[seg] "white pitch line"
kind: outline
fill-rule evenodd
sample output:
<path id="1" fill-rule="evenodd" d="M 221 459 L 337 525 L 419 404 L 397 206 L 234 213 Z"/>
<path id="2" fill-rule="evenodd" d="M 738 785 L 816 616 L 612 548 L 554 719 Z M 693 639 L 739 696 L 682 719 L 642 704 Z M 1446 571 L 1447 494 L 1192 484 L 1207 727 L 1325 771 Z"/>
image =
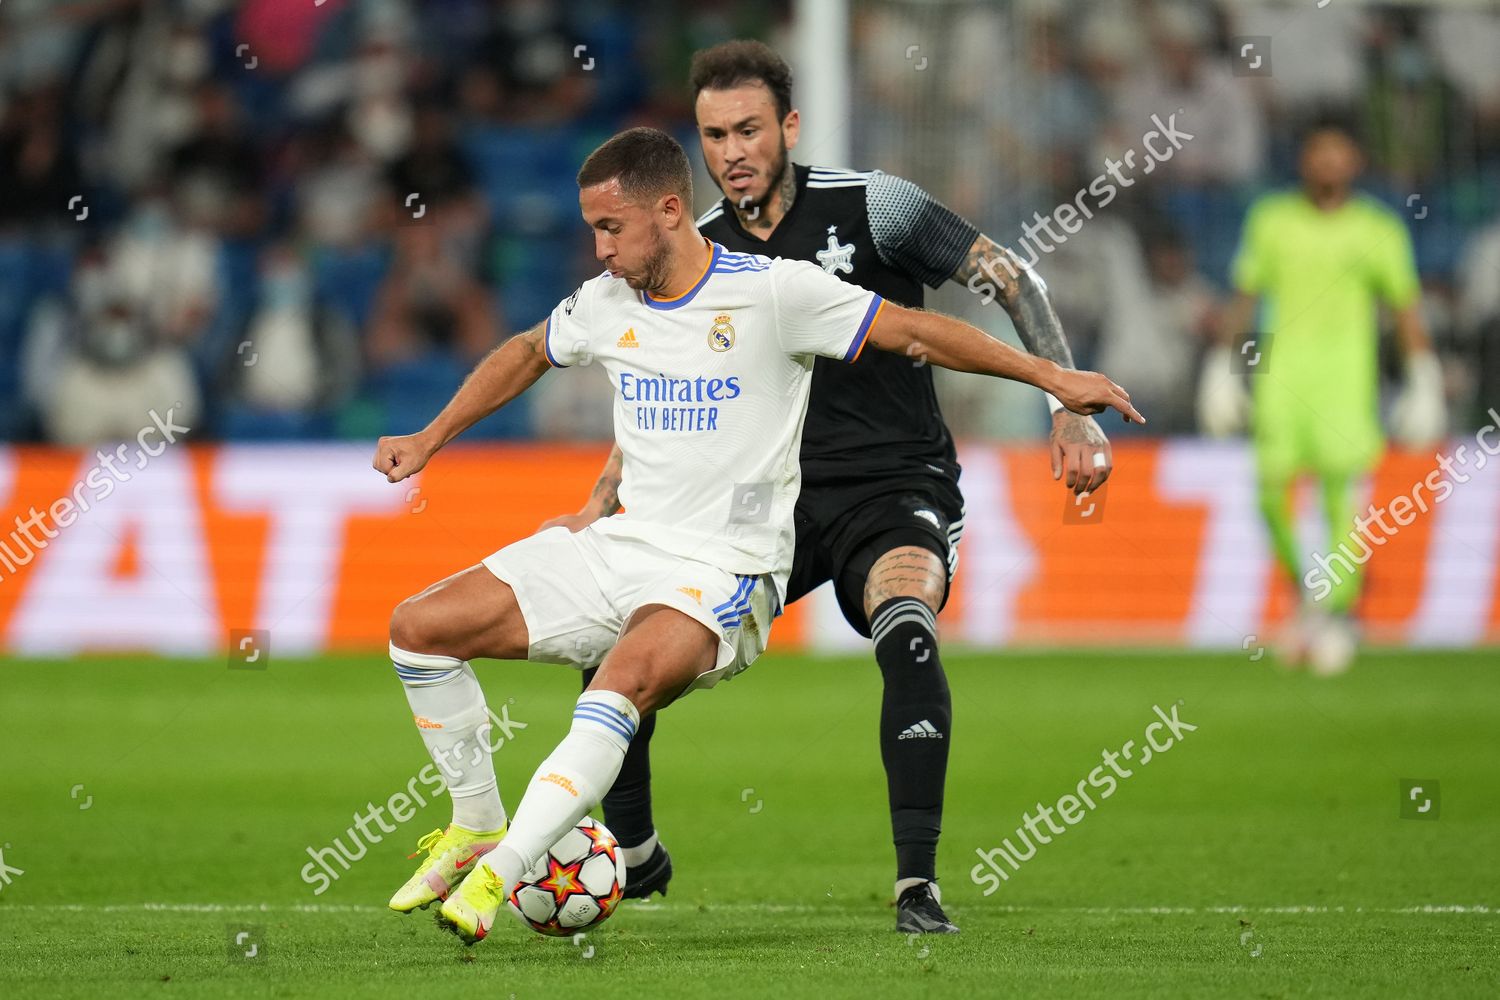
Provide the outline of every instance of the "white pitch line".
<path id="1" fill-rule="evenodd" d="M 1256 907 L 1237 906 L 1187 907 L 996 907 L 1006 912 L 1045 912 L 1050 911 L 1105 915 L 1208 914 L 1233 914 L 1248 913 L 1271 914 L 1338 914 L 1353 913 L 1400 914 L 1493 914 L 1499 911 L 1490 906 L 1480 904 L 1468 905 L 1457 904 L 1445 905 L 1424 904 L 1397 908 L 1374 907 L 1314 906 L 1309 905 Z"/>
<path id="2" fill-rule="evenodd" d="M 1169 915 L 1300 914 L 1322 915 L 1363 914 L 1411 915 L 1495 915 L 1500 908 L 1482 904 L 1425 904 L 1400 907 L 1289 906 L 1127 907 L 1034 907 L 975 903 L 970 907 L 1011 914 L 1065 913 L 1110 916 Z M 228 913 L 355 913 L 380 914 L 392 912 L 385 906 L 351 904 L 245 904 L 143 903 L 135 904 L 24 904 L 0 905 L 0 917 L 8 911 Z M 739 911 L 773 913 L 809 913 L 865 911 L 874 910 L 878 904 L 765 904 L 734 902 L 716 903 L 682 902 L 627 903 L 630 912 L 644 913 L 698 910 L 701 904 L 710 911 Z"/>

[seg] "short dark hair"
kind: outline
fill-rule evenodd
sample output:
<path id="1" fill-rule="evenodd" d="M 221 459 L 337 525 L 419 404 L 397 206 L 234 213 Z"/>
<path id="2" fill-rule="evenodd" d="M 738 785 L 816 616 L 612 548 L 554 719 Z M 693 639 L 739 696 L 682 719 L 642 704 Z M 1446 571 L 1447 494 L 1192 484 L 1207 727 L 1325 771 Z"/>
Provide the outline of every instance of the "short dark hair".
<path id="1" fill-rule="evenodd" d="M 1316 135 L 1330 132 L 1339 133 L 1348 139 L 1357 147 L 1363 149 L 1365 145 L 1364 131 L 1361 120 L 1349 113 L 1337 110 L 1324 110 L 1316 113 L 1303 122 L 1298 135 L 1298 148 L 1304 146 Z"/>
<path id="2" fill-rule="evenodd" d="M 778 121 L 785 119 L 792 109 L 792 71 L 786 61 L 774 50 L 762 42 L 754 40 L 732 40 L 695 52 L 691 61 L 690 82 L 694 103 L 703 89 L 722 90 L 759 82 L 770 91 L 777 109 Z"/>
<path id="3" fill-rule="evenodd" d="M 647 204 L 668 193 L 679 194 L 690 212 L 693 200 L 692 170 L 685 150 L 672 136 L 656 128 L 636 127 L 618 133 L 594 150 L 584 162 L 576 178 L 580 188 L 591 187 L 617 179 L 626 198 L 633 202 Z"/>

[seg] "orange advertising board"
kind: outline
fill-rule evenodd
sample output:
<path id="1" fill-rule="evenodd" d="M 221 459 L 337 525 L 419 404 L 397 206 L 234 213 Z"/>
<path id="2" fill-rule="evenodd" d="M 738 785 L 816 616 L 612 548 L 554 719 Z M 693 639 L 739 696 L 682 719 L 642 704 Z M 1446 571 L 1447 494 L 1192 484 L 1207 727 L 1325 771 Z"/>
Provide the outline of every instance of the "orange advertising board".
<path id="1" fill-rule="evenodd" d="M 381 649 L 391 608 L 400 600 L 534 529 L 547 518 L 579 507 L 607 454 L 604 446 L 453 446 L 411 482 L 393 485 L 371 469 L 366 444 L 180 447 L 103 467 L 98 454 L 33 448 L 0 449 L 0 640 L 8 651 L 62 655 L 88 650 L 144 649 L 197 654 L 224 648 L 232 630 L 268 630 L 278 653 Z M 1265 640 L 1288 607 L 1290 590 L 1271 561 L 1257 513 L 1250 454 L 1243 445 L 1176 440 L 1116 446 L 1117 471 L 1107 488 L 1079 505 L 1050 477 L 1046 452 L 1038 446 L 965 445 L 961 450 L 968 511 L 957 580 L 942 622 L 946 641 L 983 646 L 1157 644 L 1230 649 Z M 1441 498 L 1428 489 L 1423 510 L 1370 544 L 1361 614 L 1369 638 L 1379 642 L 1463 646 L 1500 641 L 1500 593 L 1495 584 L 1500 545 L 1500 461 L 1480 464 L 1472 455 Z M 774 649 L 840 649 L 860 646 L 825 590 L 788 609 L 772 631 Z M 1433 455 L 1392 454 L 1376 470 L 1363 503 L 1385 508 L 1434 472 Z M 1308 552 L 1328 550 L 1311 491 L 1299 503 Z"/>

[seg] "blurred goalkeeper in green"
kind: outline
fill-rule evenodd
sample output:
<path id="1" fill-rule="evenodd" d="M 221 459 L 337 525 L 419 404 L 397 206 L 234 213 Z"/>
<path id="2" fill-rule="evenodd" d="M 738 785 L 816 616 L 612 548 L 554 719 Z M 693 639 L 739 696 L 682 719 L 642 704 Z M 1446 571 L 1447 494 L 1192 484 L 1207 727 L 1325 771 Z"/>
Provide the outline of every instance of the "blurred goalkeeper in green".
<path id="1" fill-rule="evenodd" d="M 1297 477 L 1310 474 L 1319 481 L 1330 554 L 1342 541 L 1354 552 L 1370 551 L 1354 537 L 1357 486 L 1379 459 L 1385 445 L 1379 417 L 1378 309 L 1390 308 L 1404 364 L 1404 384 L 1390 411 L 1391 432 L 1402 445 L 1425 446 L 1443 436 L 1445 419 L 1441 369 L 1420 315 L 1420 288 L 1408 232 L 1396 212 L 1351 187 L 1365 165 L 1354 136 L 1339 126 L 1321 125 L 1306 136 L 1300 154 L 1301 189 L 1262 195 L 1248 210 L 1232 275 L 1236 294 L 1223 316 L 1218 346 L 1208 357 L 1200 387 L 1199 410 L 1203 429 L 1219 437 L 1237 431 L 1249 415 L 1256 462 L 1260 506 L 1276 558 L 1302 595 L 1298 619 L 1283 641 L 1280 655 L 1292 665 L 1308 662 L 1318 673 L 1341 673 L 1353 660 L 1357 637 L 1350 617 L 1363 580 L 1358 567 L 1306 585 L 1291 506 Z M 1240 372 L 1252 375 L 1248 399 Z"/>

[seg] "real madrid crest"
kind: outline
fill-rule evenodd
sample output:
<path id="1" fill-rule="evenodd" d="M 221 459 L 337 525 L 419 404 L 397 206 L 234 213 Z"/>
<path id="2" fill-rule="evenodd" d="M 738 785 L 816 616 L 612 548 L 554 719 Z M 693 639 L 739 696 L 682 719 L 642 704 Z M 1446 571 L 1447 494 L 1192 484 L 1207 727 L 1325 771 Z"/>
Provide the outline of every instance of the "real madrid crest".
<path id="1" fill-rule="evenodd" d="M 735 342 L 735 333 L 729 314 L 721 314 L 716 316 L 708 336 L 708 342 L 711 349 L 717 352 L 725 352 L 732 348 Z"/>

